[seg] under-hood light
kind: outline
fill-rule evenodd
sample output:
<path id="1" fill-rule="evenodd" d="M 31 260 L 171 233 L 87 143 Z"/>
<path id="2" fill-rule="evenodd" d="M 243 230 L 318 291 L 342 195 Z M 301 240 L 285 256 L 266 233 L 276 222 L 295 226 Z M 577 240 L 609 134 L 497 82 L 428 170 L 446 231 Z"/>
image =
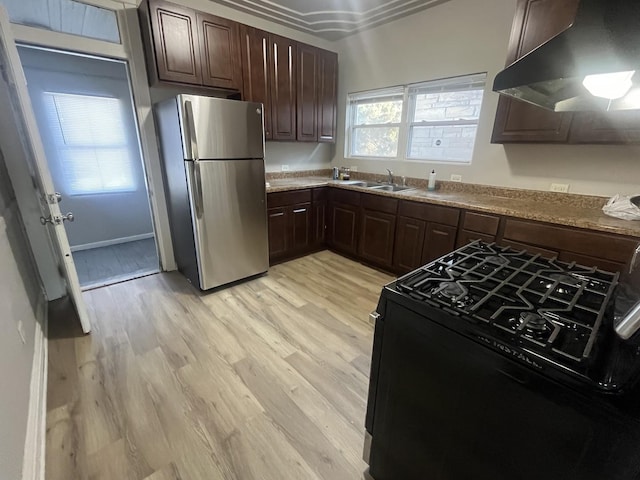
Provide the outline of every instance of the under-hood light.
<path id="1" fill-rule="evenodd" d="M 594 96 L 612 100 L 618 99 L 624 97 L 633 86 L 632 78 L 636 71 L 621 72 L 590 75 L 586 76 L 583 82 L 584 87 Z"/>

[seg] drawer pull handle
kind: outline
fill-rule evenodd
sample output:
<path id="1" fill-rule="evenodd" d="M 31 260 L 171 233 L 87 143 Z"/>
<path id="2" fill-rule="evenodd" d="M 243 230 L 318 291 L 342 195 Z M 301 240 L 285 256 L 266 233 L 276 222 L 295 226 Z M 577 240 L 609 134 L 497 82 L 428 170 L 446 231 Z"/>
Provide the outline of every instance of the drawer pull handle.
<path id="1" fill-rule="evenodd" d="M 299 213 L 306 212 L 307 210 L 306 208 L 303 208 L 299 209 L 293 210 L 293 213 Z"/>
<path id="2" fill-rule="evenodd" d="M 270 217 L 277 217 L 284 216 L 284 212 L 280 212 L 280 213 L 271 214 Z"/>

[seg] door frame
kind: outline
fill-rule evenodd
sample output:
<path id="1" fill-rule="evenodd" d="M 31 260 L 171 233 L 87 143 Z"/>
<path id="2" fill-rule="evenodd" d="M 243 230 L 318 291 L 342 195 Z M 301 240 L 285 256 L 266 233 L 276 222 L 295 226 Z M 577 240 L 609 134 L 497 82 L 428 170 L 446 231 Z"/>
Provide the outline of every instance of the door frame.
<path id="1" fill-rule="evenodd" d="M 83 3 L 114 11 L 117 16 L 121 40 L 119 44 L 63 33 L 50 31 L 16 24 L 11 24 L 16 43 L 121 60 L 126 62 L 130 78 L 132 97 L 138 132 L 157 247 L 162 271 L 177 270 L 173 250 L 159 149 L 156 139 L 156 132 L 140 29 L 135 1 L 121 3 L 108 0 L 79 0 Z"/>

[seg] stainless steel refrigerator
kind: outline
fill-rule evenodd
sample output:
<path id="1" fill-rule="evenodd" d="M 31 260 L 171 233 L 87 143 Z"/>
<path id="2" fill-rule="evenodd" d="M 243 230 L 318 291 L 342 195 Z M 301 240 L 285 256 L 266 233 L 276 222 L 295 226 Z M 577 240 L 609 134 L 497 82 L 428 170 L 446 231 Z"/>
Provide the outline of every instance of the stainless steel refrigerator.
<path id="1" fill-rule="evenodd" d="M 263 113 L 261 104 L 191 95 L 181 95 L 155 105 L 154 109 L 159 132 L 174 251 L 179 270 L 195 285 L 204 291 L 267 271 L 269 266 L 264 153 Z"/>

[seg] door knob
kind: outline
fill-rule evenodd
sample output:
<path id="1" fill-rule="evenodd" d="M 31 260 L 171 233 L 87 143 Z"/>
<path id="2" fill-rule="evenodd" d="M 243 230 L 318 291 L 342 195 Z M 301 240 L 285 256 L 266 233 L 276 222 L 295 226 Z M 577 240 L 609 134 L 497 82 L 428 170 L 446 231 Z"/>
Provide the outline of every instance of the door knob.
<path id="1" fill-rule="evenodd" d="M 67 212 L 69 213 L 59 216 L 52 217 L 51 214 L 47 217 L 40 216 L 40 222 L 43 226 L 49 223 L 53 225 L 59 225 L 65 221 L 73 222 L 75 220 L 74 216 L 72 212 Z"/>

